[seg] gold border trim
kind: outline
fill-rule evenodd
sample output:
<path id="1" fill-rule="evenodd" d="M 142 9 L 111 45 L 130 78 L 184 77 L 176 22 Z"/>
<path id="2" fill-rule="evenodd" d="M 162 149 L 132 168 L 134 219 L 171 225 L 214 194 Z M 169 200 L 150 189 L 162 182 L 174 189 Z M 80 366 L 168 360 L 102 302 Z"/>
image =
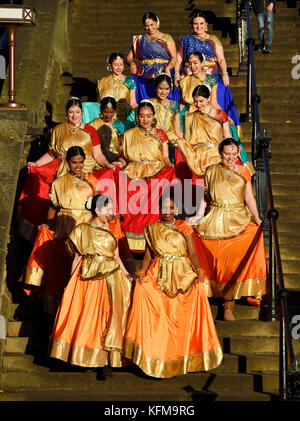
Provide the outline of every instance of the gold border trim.
<path id="1" fill-rule="evenodd" d="M 221 347 L 216 348 L 213 350 L 197 354 L 193 354 L 185 356 L 178 360 L 166 361 L 152 359 L 144 355 L 142 347 L 132 340 L 125 340 L 124 349 L 124 356 L 132 360 L 135 364 L 141 368 L 143 372 L 149 376 L 160 378 L 168 378 L 180 375 L 186 374 L 189 372 L 196 372 L 212 370 L 221 364 L 223 357 L 223 353 Z"/>

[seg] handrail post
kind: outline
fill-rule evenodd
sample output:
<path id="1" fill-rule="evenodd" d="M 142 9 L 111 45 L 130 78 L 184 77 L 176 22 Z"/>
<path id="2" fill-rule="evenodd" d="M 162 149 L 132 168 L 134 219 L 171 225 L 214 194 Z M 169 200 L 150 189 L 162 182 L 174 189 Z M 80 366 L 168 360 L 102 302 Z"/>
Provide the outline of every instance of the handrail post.
<path id="1" fill-rule="evenodd" d="M 269 222 L 266 216 L 268 211 L 268 207 L 267 186 L 267 181 L 264 162 L 264 158 L 263 154 L 269 159 L 271 155 L 270 153 L 271 143 L 271 137 L 269 133 L 266 129 L 262 129 L 258 133 L 254 142 L 254 167 L 256 172 L 255 176 L 256 190 L 256 198 L 258 209 L 259 214 L 264 223 L 266 228 L 269 227 Z"/>
<path id="2" fill-rule="evenodd" d="M 287 354 L 286 337 L 285 326 L 282 306 L 284 305 L 281 298 L 280 313 L 280 325 L 279 348 L 279 392 L 281 400 L 287 400 L 287 377 L 288 365 Z"/>
<path id="3" fill-rule="evenodd" d="M 237 34 L 239 53 L 239 65 L 238 76 L 246 75 L 248 67 L 248 50 L 246 47 L 246 42 L 248 35 L 247 24 L 245 4 L 245 0 L 237 0 L 236 5 L 236 20 Z"/>
<path id="4" fill-rule="evenodd" d="M 278 312 L 276 295 L 277 289 L 277 280 L 276 261 L 274 244 L 273 233 L 273 221 L 277 220 L 279 215 L 276 209 L 273 208 L 268 211 L 268 217 L 270 226 L 269 233 L 269 266 L 268 281 L 269 289 L 268 296 L 269 294 L 268 301 L 268 312 L 267 319 L 273 322 L 278 320 Z"/>
<path id="5" fill-rule="evenodd" d="M 246 118 L 248 121 L 252 121 L 253 116 L 252 115 L 252 106 L 253 108 L 252 101 L 253 83 L 252 78 L 252 66 L 250 58 L 250 48 L 255 44 L 255 40 L 252 38 L 247 38 L 246 43 L 246 44 L 248 48 L 248 52 L 247 81 L 247 88 L 246 109 Z"/>

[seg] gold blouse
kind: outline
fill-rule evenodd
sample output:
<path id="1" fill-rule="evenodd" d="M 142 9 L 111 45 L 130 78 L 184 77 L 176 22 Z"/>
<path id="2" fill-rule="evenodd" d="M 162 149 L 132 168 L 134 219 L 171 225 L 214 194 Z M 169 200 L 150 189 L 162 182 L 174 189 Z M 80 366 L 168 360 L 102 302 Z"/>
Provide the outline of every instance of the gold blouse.
<path id="1" fill-rule="evenodd" d="M 188 291 L 192 286 L 197 276 L 188 257 L 187 240 L 183 232 L 178 229 L 169 227 L 159 220 L 145 228 L 145 237 L 149 246 L 159 260 L 160 267 L 159 270 L 158 285 L 169 297 L 175 297 L 179 292 L 184 293 Z"/>
<path id="2" fill-rule="evenodd" d="M 99 134 L 99 131 L 98 131 L 101 127 L 106 126 L 111 129 L 111 137 L 110 142 L 105 141 L 102 136 L 98 135 L 100 136 L 101 146 L 106 145 L 109 143 L 109 150 L 114 153 L 119 155 L 119 141 L 118 132 L 115 127 L 108 123 L 105 123 L 102 118 L 97 118 L 89 123 L 89 125 L 95 128 L 98 133 Z"/>
<path id="3" fill-rule="evenodd" d="M 184 139 L 177 139 L 174 144 L 180 151 L 184 157 L 187 164 L 193 173 L 199 176 L 203 176 L 207 167 L 217 163 L 221 160 L 218 150 L 218 144 L 223 140 L 223 124 L 217 119 L 201 112 L 195 111 L 185 116 Z"/>
<path id="4" fill-rule="evenodd" d="M 228 238 L 239 235 L 244 230 L 251 220 L 251 214 L 244 201 L 246 184 L 251 178 L 249 171 L 246 167 L 241 166 L 240 171 L 243 171 L 245 174 L 228 169 L 221 164 L 216 164 L 207 169 L 205 176 L 205 186 L 208 196 L 211 201 L 211 207 L 209 212 L 194 229 L 201 238 L 214 239 Z"/>
<path id="5" fill-rule="evenodd" d="M 167 135 L 170 142 L 175 141 L 178 137 L 175 132 L 175 116 L 180 113 L 179 107 L 175 101 L 170 100 L 168 104 L 164 104 L 156 98 L 151 98 L 150 101 L 155 105 L 155 111 L 156 127 L 162 129 Z"/>
<path id="6" fill-rule="evenodd" d="M 50 141 L 49 150 L 61 160 L 59 168 L 57 174 L 57 178 L 65 174 L 69 171 L 69 166 L 65 159 L 66 154 L 68 149 L 73 146 L 81 146 L 85 152 L 86 158 L 85 158 L 83 171 L 86 173 L 91 173 L 95 169 L 99 169 L 99 166 L 93 157 L 93 146 L 91 136 L 89 133 L 79 128 L 73 128 L 67 123 L 63 123 L 56 126 L 53 130 Z"/>
<path id="7" fill-rule="evenodd" d="M 130 179 L 143 179 L 151 177 L 159 173 L 163 169 L 164 165 L 162 154 L 162 142 L 159 138 L 152 134 L 147 134 L 143 132 L 137 127 L 127 130 L 124 135 L 122 146 L 124 158 L 129 163 L 125 168 L 126 173 Z"/>
<path id="8" fill-rule="evenodd" d="M 88 222 L 91 220 L 92 216 L 91 212 L 85 209 L 85 204 L 87 200 L 95 194 L 97 181 L 93 176 L 88 174 L 86 179 L 79 179 L 69 173 L 61 177 L 55 179 L 52 184 L 49 193 L 52 203 L 55 208 L 60 208 L 56 218 L 55 238 L 61 238 L 70 233 L 75 226 L 83 222 Z"/>
<path id="9" fill-rule="evenodd" d="M 132 109 L 128 103 L 130 94 L 130 84 L 126 82 L 127 78 L 123 81 L 118 79 L 111 73 L 109 76 L 101 78 L 102 79 L 97 80 L 97 88 L 100 101 L 105 96 L 110 95 L 114 97 L 117 103 L 117 117 L 120 121 L 124 122 L 128 114 Z"/>

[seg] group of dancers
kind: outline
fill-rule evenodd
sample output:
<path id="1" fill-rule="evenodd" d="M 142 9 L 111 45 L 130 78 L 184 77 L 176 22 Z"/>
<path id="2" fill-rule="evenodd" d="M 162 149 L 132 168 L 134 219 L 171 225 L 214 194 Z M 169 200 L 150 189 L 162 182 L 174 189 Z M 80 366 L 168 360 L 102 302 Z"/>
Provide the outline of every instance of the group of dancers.
<path id="1" fill-rule="evenodd" d="M 114 53 L 107 59 L 110 75 L 97 80 L 98 102 L 82 102 L 74 96 L 66 103 L 66 122 L 59 124 L 53 129 L 48 151 L 35 162 L 28 162 L 28 175 L 19 200 L 19 234 L 32 243 L 33 248 L 22 279 L 24 289 L 30 297 L 43 305 L 44 311 L 55 316 L 49 347 L 49 355 L 74 365 L 90 368 L 102 367 L 104 376 L 112 375 L 108 367 L 120 367 L 133 363 L 151 377 L 166 378 L 189 372 L 207 371 L 220 366 L 223 356 L 208 298 L 217 296 L 224 301 L 224 320 L 233 321 L 234 300 L 252 296 L 252 304 L 258 305 L 266 290 L 266 264 L 262 227 L 251 185 L 252 166 L 240 140 L 239 122 L 229 87 L 229 80 L 222 45 L 216 37 L 207 33 L 207 21 L 202 13 L 197 12 L 192 21 L 193 34 L 182 38 L 177 49 L 171 35 L 160 33 L 158 17 L 151 11 L 142 16 L 146 34 L 134 36 L 132 46 L 126 60 L 121 53 Z M 136 268 L 133 252 L 144 253 L 140 268 Z M 132 76 L 123 75 L 126 62 L 130 65 Z"/>

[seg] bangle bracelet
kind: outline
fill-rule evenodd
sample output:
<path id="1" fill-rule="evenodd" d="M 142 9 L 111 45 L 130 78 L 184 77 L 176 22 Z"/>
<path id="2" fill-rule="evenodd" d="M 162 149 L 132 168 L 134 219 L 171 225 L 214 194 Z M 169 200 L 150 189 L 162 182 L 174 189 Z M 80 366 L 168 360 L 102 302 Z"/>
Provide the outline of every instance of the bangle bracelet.
<path id="1" fill-rule="evenodd" d="M 257 217 L 253 217 L 253 218 L 255 221 L 260 220 L 260 217 L 258 215 Z"/>
<path id="2" fill-rule="evenodd" d="M 180 73 L 174 73 L 175 78 L 176 77 L 180 77 Z"/>

